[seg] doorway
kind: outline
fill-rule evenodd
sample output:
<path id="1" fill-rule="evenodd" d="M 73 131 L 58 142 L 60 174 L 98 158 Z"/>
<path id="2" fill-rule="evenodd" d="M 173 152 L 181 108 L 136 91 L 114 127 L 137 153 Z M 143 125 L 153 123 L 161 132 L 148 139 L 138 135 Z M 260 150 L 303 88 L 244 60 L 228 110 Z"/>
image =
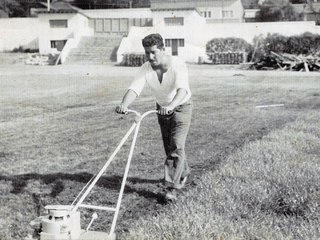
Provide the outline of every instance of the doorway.
<path id="1" fill-rule="evenodd" d="M 177 56 L 178 54 L 178 40 L 176 39 L 172 39 L 172 46 L 171 44 L 172 52 L 172 56 Z"/>
<path id="2" fill-rule="evenodd" d="M 51 43 L 51 48 L 55 48 L 59 51 L 63 51 L 62 50 L 64 47 L 67 41 L 68 40 L 52 40 Z"/>
<path id="3" fill-rule="evenodd" d="M 171 47 L 171 52 L 172 56 L 178 56 L 178 49 L 179 47 L 183 47 L 185 46 L 184 39 L 165 39 L 165 47 Z"/>

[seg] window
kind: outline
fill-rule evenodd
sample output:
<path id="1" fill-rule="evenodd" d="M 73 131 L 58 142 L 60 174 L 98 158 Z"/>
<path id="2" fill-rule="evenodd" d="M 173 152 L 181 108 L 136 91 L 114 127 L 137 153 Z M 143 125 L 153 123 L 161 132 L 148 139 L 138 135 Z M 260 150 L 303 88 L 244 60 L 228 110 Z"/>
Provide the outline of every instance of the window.
<path id="1" fill-rule="evenodd" d="M 185 47 L 185 44 L 184 39 L 165 39 L 165 47 L 172 47 L 173 43 L 172 45 L 173 40 L 175 43 L 177 40 L 178 46 L 179 47 Z"/>
<path id="2" fill-rule="evenodd" d="M 146 26 L 152 26 L 152 18 L 133 18 L 132 21 L 133 26 L 137 26 L 141 27 Z"/>
<path id="3" fill-rule="evenodd" d="M 172 18 L 164 18 L 165 26 L 183 26 L 184 24 L 184 18 L 182 17 L 174 17 Z"/>
<path id="4" fill-rule="evenodd" d="M 104 28 L 103 19 L 96 19 L 95 26 L 95 31 L 98 32 L 103 32 L 103 26 Z"/>
<path id="5" fill-rule="evenodd" d="M 120 30 L 121 32 L 125 32 L 128 31 L 129 27 L 128 29 L 128 19 L 121 19 L 120 22 Z"/>
<path id="6" fill-rule="evenodd" d="M 165 39 L 165 47 L 171 47 L 171 43 L 170 39 Z"/>
<path id="7" fill-rule="evenodd" d="M 99 32 L 111 32 L 112 30 L 112 19 L 104 19 L 103 26 L 103 31 L 102 28 L 102 20 L 97 19 L 96 22 L 96 31 Z"/>
<path id="8" fill-rule="evenodd" d="M 53 28 L 68 28 L 68 20 L 49 20 L 50 27 Z"/>
<path id="9" fill-rule="evenodd" d="M 184 39 L 179 39 L 179 47 L 184 47 Z"/>
<path id="10" fill-rule="evenodd" d="M 113 19 L 112 22 L 112 31 L 115 32 L 119 32 L 120 30 L 120 19 Z"/>
<path id="11" fill-rule="evenodd" d="M 233 18 L 233 11 L 231 10 L 227 10 L 229 11 L 222 11 L 222 17 L 225 18 Z"/>
<path id="12" fill-rule="evenodd" d="M 62 50 L 64 47 L 67 41 L 68 40 L 51 40 L 51 48 L 55 48 L 59 51 L 63 51 Z"/>
<path id="13" fill-rule="evenodd" d="M 178 56 L 178 53 L 179 47 L 184 47 L 185 45 L 184 39 L 165 39 L 165 47 L 169 47 L 171 48 L 171 52 L 172 56 Z"/>
<path id="14" fill-rule="evenodd" d="M 203 11 L 205 12 L 201 12 L 201 15 L 205 18 L 211 18 L 211 11 Z"/>

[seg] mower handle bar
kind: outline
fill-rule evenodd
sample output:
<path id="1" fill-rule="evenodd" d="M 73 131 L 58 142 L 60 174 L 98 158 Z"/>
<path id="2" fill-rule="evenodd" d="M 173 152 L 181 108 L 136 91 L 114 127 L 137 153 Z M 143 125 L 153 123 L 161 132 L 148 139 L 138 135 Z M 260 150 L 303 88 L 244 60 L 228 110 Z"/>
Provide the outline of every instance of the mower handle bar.
<path id="1" fill-rule="evenodd" d="M 137 135 L 138 130 L 142 119 L 149 114 L 153 113 L 157 113 L 157 111 L 156 110 L 152 110 L 148 111 L 141 115 L 140 113 L 134 110 L 129 110 L 129 109 L 125 112 L 128 113 L 132 113 L 136 114 L 136 117 L 135 122 L 127 133 L 123 138 L 120 143 L 116 149 L 110 157 L 107 162 L 97 175 L 93 179 L 88 182 L 89 186 L 85 186 L 86 190 L 80 199 L 79 201 L 78 198 L 81 195 L 82 191 L 80 193 L 76 198 L 72 204 L 72 205 L 78 200 L 77 204 L 73 207 L 72 211 L 76 211 L 80 206 L 90 208 L 90 206 L 84 205 L 82 203 L 93 187 L 98 180 L 104 172 L 122 146 L 129 136 L 135 129 L 136 131 L 135 135 Z M 116 209 L 106 208 L 102 208 L 105 210 L 114 210 Z M 134 144 L 133 142 L 132 148 L 132 152 L 133 150 Z"/>
<path id="2" fill-rule="evenodd" d="M 140 121 L 146 116 L 152 113 L 156 113 L 159 111 L 155 110 L 150 110 L 142 114 L 141 114 L 138 112 L 134 110 L 129 109 L 125 112 L 128 113 L 132 113 L 136 114 L 137 118 L 136 117 L 136 122 Z"/>

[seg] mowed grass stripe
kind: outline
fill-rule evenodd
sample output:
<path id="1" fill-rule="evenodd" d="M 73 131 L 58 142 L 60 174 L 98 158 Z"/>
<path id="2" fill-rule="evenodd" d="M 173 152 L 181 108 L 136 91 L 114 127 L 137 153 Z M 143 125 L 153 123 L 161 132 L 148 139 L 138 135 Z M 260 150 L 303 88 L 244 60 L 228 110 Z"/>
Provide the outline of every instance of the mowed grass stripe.
<path id="1" fill-rule="evenodd" d="M 300 116 L 296 121 L 288 124 L 281 130 L 276 130 L 265 136 L 260 140 L 249 142 L 227 157 L 218 170 L 207 173 L 197 182 L 197 186 L 187 192 L 175 203 L 152 214 L 133 223 L 130 229 L 130 234 L 127 239 L 319 239 L 320 235 L 319 225 L 320 213 L 320 165 L 319 161 L 320 153 L 319 149 L 320 143 L 320 112 L 310 112 L 309 114 Z"/>

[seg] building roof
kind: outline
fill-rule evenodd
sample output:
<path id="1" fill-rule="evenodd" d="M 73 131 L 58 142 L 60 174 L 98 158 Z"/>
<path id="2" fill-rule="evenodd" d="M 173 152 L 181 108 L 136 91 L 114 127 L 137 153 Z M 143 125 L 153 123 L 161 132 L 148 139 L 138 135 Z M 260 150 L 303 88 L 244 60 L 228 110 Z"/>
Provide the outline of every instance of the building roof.
<path id="1" fill-rule="evenodd" d="M 202 16 L 198 8 L 191 8 L 193 7 L 187 8 L 188 7 L 184 8 L 151 8 L 151 11 L 155 12 L 168 11 L 195 11 L 201 16 Z"/>
<path id="2" fill-rule="evenodd" d="M 178 9 L 174 8 L 171 9 L 167 8 L 153 8 L 155 9 L 151 9 L 151 11 L 172 11 L 170 10 L 179 11 L 190 11 L 194 10 L 198 11 L 197 10 L 196 8 L 176 8 Z"/>
<path id="3" fill-rule="evenodd" d="M 78 8 L 73 6 L 69 3 L 64 1 L 59 1 L 57 2 L 51 3 L 49 7 L 50 7 L 50 11 L 46 10 L 47 11 L 43 11 L 43 9 L 39 9 L 38 13 L 46 14 L 57 13 L 78 13 L 79 9 Z M 47 3 L 41 2 L 44 6 L 48 7 Z"/>
<path id="4" fill-rule="evenodd" d="M 182 9 L 187 8 L 193 8 L 214 7 L 218 5 L 220 6 L 223 2 L 225 6 L 226 5 L 229 5 L 238 2 L 242 3 L 241 2 L 241 0 L 191 0 L 150 0 L 150 2 L 151 10 L 156 9 L 164 9 L 169 10 L 167 9 L 172 9 L 176 10 L 182 8 Z"/>
<path id="5" fill-rule="evenodd" d="M 192 8 L 152 8 L 151 11 L 195 11 L 201 16 L 202 16 L 201 11 L 200 13 L 199 9 L 195 8 L 190 7 Z"/>
<path id="6" fill-rule="evenodd" d="M 79 13 L 81 13 L 87 17 L 90 18 L 152 18 L 152 11 L 148 8 L 127 8 L 123 9 L 85 9 L 79 10 Z"/>

